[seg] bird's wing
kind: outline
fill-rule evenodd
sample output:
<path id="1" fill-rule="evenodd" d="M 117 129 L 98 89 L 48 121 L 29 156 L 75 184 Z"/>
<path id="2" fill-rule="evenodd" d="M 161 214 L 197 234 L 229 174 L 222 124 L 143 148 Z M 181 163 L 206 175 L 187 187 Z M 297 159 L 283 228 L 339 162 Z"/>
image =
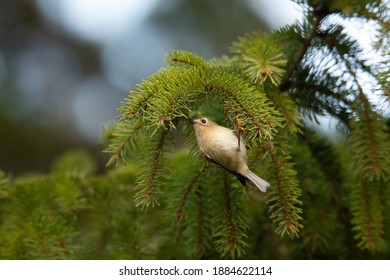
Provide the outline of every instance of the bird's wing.
<path id="1" fill-rule="evenodd" d="M 203 154 L 205 157 L 208 162 L 209 160 L 209 162 L 217 165 L 220 166 L 214 159 L 213 157 L 208 154 L 204 152 L 203 153 Z"/>
<path id="2" fill-rule="evenodd" d="M 245 186 L 246 186 L 246 178 L 240 174 L 239 174 L 228 169 L 220 164 L 216 161 L 209 155 L 205 153 L 203 153 L 206 159 L 211 163 L 212 163 L 225 170 L 237 177 L 237 178 L 242 185 Z"/>

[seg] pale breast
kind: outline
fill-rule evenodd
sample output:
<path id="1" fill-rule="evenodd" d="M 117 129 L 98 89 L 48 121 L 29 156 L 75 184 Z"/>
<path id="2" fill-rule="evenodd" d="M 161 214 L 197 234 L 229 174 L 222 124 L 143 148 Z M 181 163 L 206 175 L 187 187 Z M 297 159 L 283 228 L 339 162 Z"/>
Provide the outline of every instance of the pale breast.
<path id="1" fill-rule="evenodd" d="M 211 157 L 217 162 L 221 165 L 230 170 L 236 171 L 238 167 L 246 163 L 247 158 L 245 144 L 242 138 L 241 140 L 239 149 L 238 143 L 238 139 L 232 130 L 222 127 L 218 127 L 218 132 L 212 134 L 213 136 L 208 138 L 207 145 L 207 154 Z"/>

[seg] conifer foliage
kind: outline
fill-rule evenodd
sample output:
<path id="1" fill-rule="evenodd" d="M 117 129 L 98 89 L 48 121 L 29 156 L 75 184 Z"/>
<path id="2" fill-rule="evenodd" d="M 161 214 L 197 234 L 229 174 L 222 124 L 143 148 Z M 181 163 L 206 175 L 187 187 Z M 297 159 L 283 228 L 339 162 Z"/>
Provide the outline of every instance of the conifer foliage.
<path id="1" fill-rule="evenodd" d="M 106 127 L 103 136 L 109 156 L 107 175 L 92 176 L 89 162 L 84 155 L 72 155 L 81 160 L 81 167 L 72 171 L 71 164 L 80 160 L 61 158 L 49 176 L 20 178 L 13 181 L 0 173 L 0 251 L 1 258 L 280 258 L 377 258 L 390 256 L 390 147 L 389 126 L 385 113 L 369 98 L 374 94 L 381 97 L 382 108 L 389 107 L 388 50 L 388 10 L 383 1 L 295 0 L 304 10 L 304 20 L 269 33 L 255 32 L 243 36 L 231 45 L 228 56 L 207 60 L 191 52 L 174 50 L 167 54 L 165 67 L 139 84 L 122 103 L 118 121 Z M 242 186 L 235 177 L 221 169 L 209 165 L 199 153 L 191 121 L 196 116 L 209 116 L 221 125 L 241 131 L 248 148 L 248 164 L 253 171 L 271 183 L 267 193 L 261 193 L 252 185 Z M 352 20 L 375 25 L 377 29 L 375 48 L 384 58 L 384 62 L 376 65 L 364 60 L 361 46 L 345 30 L 345 25 Z M 307 120 L 318 116 L 330 116 L 339 123 L 338 139 L 332 141 L 311 129 Z M 41 188 L 55 197 L 38 197 Z M 18 230 L 18 235 L 5 234 L 11 230 Z M 367 87 L 366 78 L 375 86 Z"/>

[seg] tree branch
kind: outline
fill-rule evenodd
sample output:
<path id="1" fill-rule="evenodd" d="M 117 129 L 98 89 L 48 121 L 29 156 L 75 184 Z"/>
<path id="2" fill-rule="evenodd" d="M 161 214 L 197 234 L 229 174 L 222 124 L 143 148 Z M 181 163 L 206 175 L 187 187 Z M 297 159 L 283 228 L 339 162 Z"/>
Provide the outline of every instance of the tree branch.
<path id="1" fill-rule="evenodd" d="M 313 25 L 309 32 L 308 33 L 303 39 L 303 43 L 301 46 L 290 66 L 287 70 L 279 87 L 280 91 L 285 91 L 289 88 L 291 84 L 290 80 L 294 72 L 295 72 L 303 58 L 307 52 L 311 44 L 312 40 L 316 37 L 317 31 L 323 19 L 325 18 L 326 14 L 324 15 L 320 15 L 314 19 Z"/>

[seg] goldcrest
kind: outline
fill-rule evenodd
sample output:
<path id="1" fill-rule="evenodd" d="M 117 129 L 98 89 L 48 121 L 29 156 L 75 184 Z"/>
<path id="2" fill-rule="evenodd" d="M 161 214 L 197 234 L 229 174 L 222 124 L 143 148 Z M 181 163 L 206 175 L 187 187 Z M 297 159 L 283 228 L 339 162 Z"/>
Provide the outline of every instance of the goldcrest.
<path id="1" fill-rule="evenodd" d="M 259 188 L 262 192 L 266 192 L 266 190 L 270 185 L 268 182 L 259 177 L 251 171 L 247 165 L 247 153 L 244 140 L 233 131 L 225 127 L 219 125 L 205 117 L 192 120 L 199 148 L 209 162 L 213 163 L 234 174 L 243 185 L 246 185 L 246 180 L 250 181 Z"/>

